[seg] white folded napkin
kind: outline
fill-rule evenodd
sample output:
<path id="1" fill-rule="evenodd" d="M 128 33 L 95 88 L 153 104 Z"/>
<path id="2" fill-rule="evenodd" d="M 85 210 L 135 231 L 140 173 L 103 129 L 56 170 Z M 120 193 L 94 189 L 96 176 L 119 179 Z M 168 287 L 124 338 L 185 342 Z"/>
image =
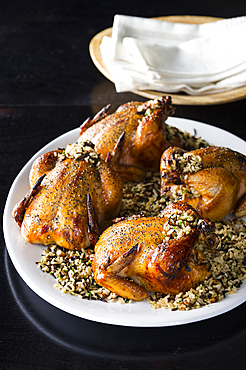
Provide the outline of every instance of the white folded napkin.
<path id="1" fill-rule="evenodd" d="M 177 92 L 182 91 L 192 95 L 199 95 L 224 91 L 246 85 L 246 16 L 239 17 L 202 24 L 191 24 L 177 23 L 152 19 L 120 15 L 115 15 L 113 24 L 112 37 L 104 37 L 100 46 L 101 53 L 103 61 L 113 78 L 117 92 L 140 90 L 153 90 L 169 92 Z"/>

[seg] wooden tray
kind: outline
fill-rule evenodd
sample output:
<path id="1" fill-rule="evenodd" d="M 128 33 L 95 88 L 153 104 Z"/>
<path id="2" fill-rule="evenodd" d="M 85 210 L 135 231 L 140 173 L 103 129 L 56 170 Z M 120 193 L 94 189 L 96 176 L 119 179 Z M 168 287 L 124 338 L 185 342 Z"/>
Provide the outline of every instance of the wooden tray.
<path id="1" fill-rule="evenodd" d="M 173 104 L 184 105 L 206 105 L 219 104 L 231 102 L 246 98 L 246 86 L 242 87 L 233 89 L 225 92 L 210 94 L 199 96 L 194 96 L 188 95 L 184 93 L 176 94 L 177 93 L 172 94 L 165 92 L 161 92 L 149 90 L 143 90 L 131 91 L 134 93 L 141 96 L 151 99 L 159 98 L 164 95 L 170 95 L 172 98 Z M 112 28 L 107 28 L 94 36 L 90 43 L 89 48 L 90 55 L 93 62 L 100 72 L 108 79 L 114 83 L 113 79 L 102 60 L 100 50 L 100 46 L 103 36 L 111 36 L 112 32 Z M 164 16 L 162 17 L 157 17 L 156 19 L 174 22 L 188 23 L 199 24 L 211 22 L 223 19 L 221 18 L 199 16 Z"/>

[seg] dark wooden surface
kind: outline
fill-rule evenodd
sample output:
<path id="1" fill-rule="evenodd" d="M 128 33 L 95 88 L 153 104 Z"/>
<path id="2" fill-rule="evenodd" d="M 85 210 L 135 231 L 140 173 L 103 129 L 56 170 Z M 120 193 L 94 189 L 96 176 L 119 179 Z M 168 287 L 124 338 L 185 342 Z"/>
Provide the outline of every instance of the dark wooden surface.
<path id="1" fill-rule="evenodd" d="M 169 3 L 158 1 L 75 1 L 34 1 L 18 2 L 0 1 L 0 113 L 1 181 L 0 185 L 2 214 L 9 189 L 14 179 L 25 163 L 42 147 L 56 137 L 80 125 L 87 117 L 96 113 L 103 106 L 111 102 L 113 109 L 130 100 L 146 100 L 131 93 L 117 94 L 112 83 L 105 79 L 97 70 L 90 59 L 88 48 L 91 38 L 100 31 L 112 25 L 113 17 L 116 13 L 150 17 L 179 14 L 200 15 L 223 17 L 239 16 L 246 14 L 246 2 L 239 0 L 232 1 L 224 0 L 199 2 L 194 0 L 187 2 L 174 0 Z M 108 325 L 92 322 L 72 316 L 52 306 L 34 294 L 18 275 L 8 255 L 1 228 L 0 267 L 0 369 L 113 369 L 179 369 L 192 370 L 245 368 L 246 358 L 246 303 L 227 313 L 201 322 L 166 328 L 131 328 Z M 246 140 L 246 100 L 233 103 L 209 106 L 176 106 L 176 117 L 189 118 L 222 128 Z"/>

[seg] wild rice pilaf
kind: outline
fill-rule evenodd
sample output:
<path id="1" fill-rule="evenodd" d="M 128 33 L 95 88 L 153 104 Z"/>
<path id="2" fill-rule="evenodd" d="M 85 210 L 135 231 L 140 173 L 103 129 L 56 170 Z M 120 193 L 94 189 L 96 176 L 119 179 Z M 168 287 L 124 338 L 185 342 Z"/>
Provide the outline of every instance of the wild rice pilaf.
<path id="1" fill-rule="evenodd" d="M 181 292 L 175 296 L 159 294 L 149 294 L 147 300 L 153 308 L 168 308 L 172 310 L 186 310 L 198 308 L 225 298 L 229 294 L 235 293 L 246 277 L 246 222 L 238 219 L 215 222 L 215 235 L 216 241 L 213 247 L 202 238 L 195 248 L 202 251 L 211 265 L 212 274 L 209 278 L 194 289 L 191 289 L 186 293 Z M 89 249 L 78 251 L 69 251 L 53 245 L 44 250 L 41 259 L 37 264 L 43 271 L 52 275 L 56 280 L 55 286 L 63 292 L 83 298 L 107 301 L 112 301 L 117 300 L 121 303 L 127 302 L 127 300 L 112 293 L 108 290 L 96 284 L 93 277 L 92 266 L 94 251 Z M 144 181 L 138 184 L 134 183 L 128 183 L 124 185 L 123 194 L 123 204 L 120 217 L 126 217 L 135 214 L 140 214 L 143 216 L 150 216 L 157 215 L 168 203 L 167 199 L 160 197 L 160 173 L 149 173 Z M 204 141 L 188 134 L 186 135 L 191 144 L 191 148 L 195 149 L 201 145 L 204 146 Z"/>

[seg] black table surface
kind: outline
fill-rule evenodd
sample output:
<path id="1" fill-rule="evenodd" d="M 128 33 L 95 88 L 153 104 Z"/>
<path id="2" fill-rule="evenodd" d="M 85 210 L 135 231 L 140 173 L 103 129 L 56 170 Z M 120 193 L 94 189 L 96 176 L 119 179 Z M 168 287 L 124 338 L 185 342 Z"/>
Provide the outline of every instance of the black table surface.
<path id="1" fill-rule="evenodd" d="M 147 17 L 170 15 L 201 15 L 227 18 L 246 14 L 246 2 L 241 0 L 186 1 L 135 0 L 71 1 L 45 0 L 39 2 L 25 1 L 19 2 L 0 1 L 0 81 L 1 199 L 1 215 L 12 182 L 26 162 L 43 146 L 58 136 L 80 125 L 87 117 L 91 116 L 108 103 L 112 103 L 112 111 L 120 105 L 132 100 L 147 100 L 132 93 L 116 93 L 114 85 L 99 72 L 92 62 L 89 53 L 89 43 L 93 36 L 104 29 L 112 26 L 114 14 L 123 14 Z M 94 322 L 73 316 L 54 307 L 35 294 L 18 275 L 9 257 L 1 229 L 1 245 L 0 254 L 2 270 L 0 277 L 0 369 L 169 369 L 217 369 L 246 368 L 246 303 L 224 314 L 199 322 L 170 327 L 144 328 L 117 326 Z M 226 130 L 246 140 L 246 100 L 223 104 L 204 106 L 187 106 L 177 105 L 175 116 L 200 121 Z"/>

